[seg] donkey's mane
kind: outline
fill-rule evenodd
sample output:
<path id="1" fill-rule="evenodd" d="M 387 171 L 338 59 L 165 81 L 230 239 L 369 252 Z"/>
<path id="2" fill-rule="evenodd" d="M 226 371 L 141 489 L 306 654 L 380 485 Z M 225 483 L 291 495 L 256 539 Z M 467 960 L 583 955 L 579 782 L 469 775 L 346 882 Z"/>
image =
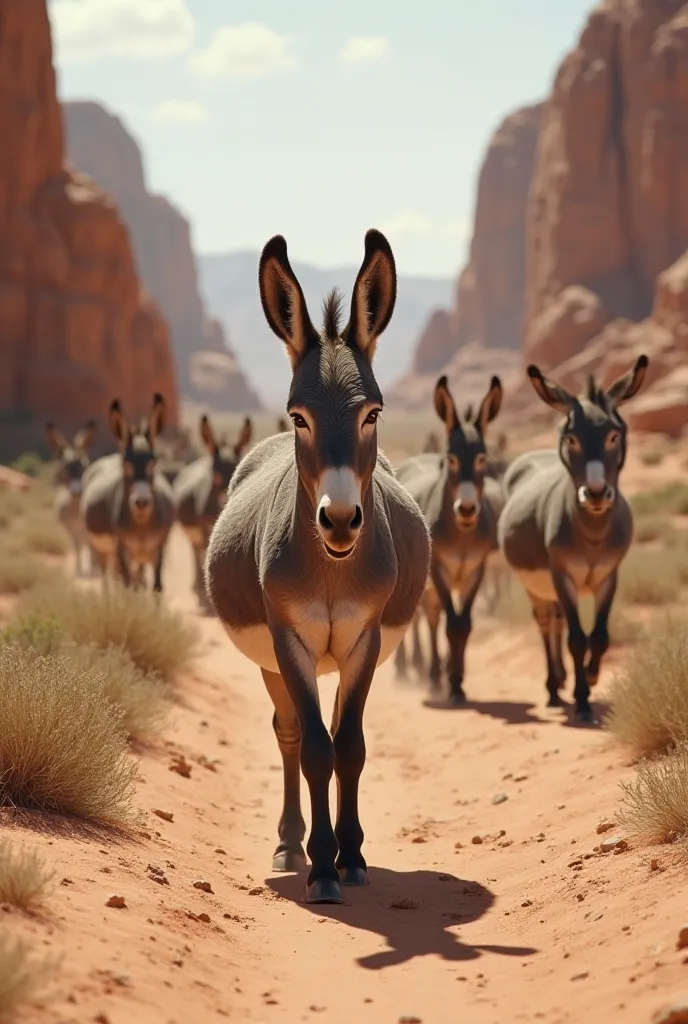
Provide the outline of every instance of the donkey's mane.
<path id="1" fill-rule="evenodd" d="M 606 393 L 597 381 L 593 373 L 588 376 L 586 391 L 586 398 L 601 409 L 606 412 L 608 411 L 608 405 Z"/>
<path id="2" fill-rule="evenodd" d="M 343 302 L 344 297 L 341 291 L 335 286 L 328 294 L 323 302 L 323 335 L 328 341 L 336 342 L 340 336 Z"/>

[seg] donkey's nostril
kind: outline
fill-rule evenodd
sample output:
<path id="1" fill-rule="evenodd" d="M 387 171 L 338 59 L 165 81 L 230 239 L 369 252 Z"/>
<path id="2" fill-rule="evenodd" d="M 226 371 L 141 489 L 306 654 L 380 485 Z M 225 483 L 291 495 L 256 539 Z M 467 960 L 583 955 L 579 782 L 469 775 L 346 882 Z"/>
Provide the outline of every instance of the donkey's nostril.
<path id="1" fill-rule="evenodd" d="M 327 515 L 324 505 L 321 505 L 319 511 L 318 516 L 318 520 L 319 524 L 323 529 L 330 530 L 334 529 L 334 524 L 330 520 Z"/>
<path id="2" fill-rule="evenodd" d="M 362 525 L 363 519 L 363 515 L 361 506 L 357 505 L 354 515 L 349 524 L 351 529 L 358 530 Z"/>

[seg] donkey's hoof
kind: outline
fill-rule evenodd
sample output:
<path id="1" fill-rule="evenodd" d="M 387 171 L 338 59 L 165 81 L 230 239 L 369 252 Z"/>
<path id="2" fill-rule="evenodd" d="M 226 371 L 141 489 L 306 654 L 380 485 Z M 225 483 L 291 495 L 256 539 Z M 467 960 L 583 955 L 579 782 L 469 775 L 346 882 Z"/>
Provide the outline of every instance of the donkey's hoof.
<path id="1" fill-rule="evenodd" d="M 575 716 L 576 721 L 581 724 L 595 724 L 595 718 L 591 707 L 585 706 L 576 709 Z"/>
<path id="2" fill-rule="evenodd" d="M 558 708 L 562 707 L 564 703 L 558 693 L 550 693 L 547 704 L 547 707 L 554 708 Z"/>
<path id="3" fill-rule="evenodd" d="M 341 883 L 332 879 L 323 879 L 321 880 L 316 880 L 306 886 L 306 903 L 311 904 L 341 904 L 344 902 Z"/>
<path id="4" fill-rule="evenodd" d="M 342 885 L 353 887 L 361 887 L 369 884 L 368 874 L 365 868 L 360 867 L 346 868 L 344 867 L 339 869 L 340 878 Z"/>
<path id="5" fill-rule="evenodd" d="M 461 707 L 467 703 L 467 699 L 463 690 L 459 690 L 451 693 L 448 698 L 448 704 L 452 707 Z"/>
<path id="6" fill-rule="evenodd" d="M 299 872 L 304 870 L 306 866 L 306 859 L 305 855 L 302 851 L 292 850 L 278 850 L 274 855 L 271 869 L 275 872 Z"/>

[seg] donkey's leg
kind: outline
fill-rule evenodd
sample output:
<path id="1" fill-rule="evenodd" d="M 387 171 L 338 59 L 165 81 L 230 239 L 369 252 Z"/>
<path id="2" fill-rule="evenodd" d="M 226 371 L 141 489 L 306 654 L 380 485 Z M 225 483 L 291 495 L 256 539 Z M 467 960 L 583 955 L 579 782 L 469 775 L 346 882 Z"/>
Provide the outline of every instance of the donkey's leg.
<path id="1" fill-rule="evenodd" d="M 463 704 L 466 699 L 463 690 L 463 683 L 465 668 L 465 650 L 472 628 L 472 607 L 484 576 L 485 566 L 484 561 L 465 583 L 461 591 L 461 613 L 451 622 L 447 621 L 447 637 L 450 647 L 450 667 L 449 672 L 450 694 L 450 701 L 454 704 Z"/>
<path id="2" fill-rule="evenodd" d="M 588 724 L 595 721 L 589 701 L 589 686 L 585 662 L 588 646 L 588 641 L 580 622 L 577 603 L 578 596 L 573 581 L 556 570 L 552 570 L 552 577 L 555 589 L 566 620 L 568 631 L 568 646 L 574 663 L 575 675 L 574 697 L 576 704 L 576 718 L 579 722 Z"/>
<path id="3" fill-rule="evenodd" d="M 540 632 L 546 656 L 547 670 L 546 688 L 549 694 L 548 707 L 559 707 L 562 703 L 560 696 L 552 638 L 553 606 L 551 602 L 542 601 L 529 595 L 531 602 L 534 618 Z"/>
<path id="4" fill-rule="evenodd" d="M 156 593 L 162 593 L 162 571 L 165 548 L 165 544 L 163 541 L 160 545 L 155 557 L 154 565 L 153 566 L 154 574 L 153 591 Z"/>
<path id="5" fill-rule="evenodd" d="M 131 586 L 131 578 L 128 555 L 125 548 L 124 543 L 118 542 L 116 552 L 116 563 L 117 571 L 125 587 Z"/>
<path id="6" fill-rule="evenodd" d="M 263 679 L 274 706 L 273 726 L 282 757 L 284 785 L 283 808 L 278 827 L 279 843 L 274 854 L 272 868 L 277 872 L 302 870 L 306 865 L 306 856 L 302 845 L 305 834 L 305 823 L 301 812 L 300 793 L 300 780 L 301 776 L 299 758 L 301 735 L 297 716 L 281 675 L 262 670 Z"/>
<path id="7" fill-rule="evenodd" d="M 394 661 L 396 674 L 398 678 L 403 679 L 407 678 L 407 664 L 406 637 L 404 634 L 401 639 L 395 651 Z"/>
<path id="8" fill-rule="evenodd" d="M 339 851 L 336 863 L 342 883 L 353 886 L 366 885 L 368 881 L 367 866 L 361 851 L 364 836 L 359 819 L 358 798 L 360 777 L 365 763 L 366 751 L 362 724 L 365 705 L 380 652 L 380 628 L 376 627 L 364 631 L 340 669 L 340 682 L 336 696 L 337 706 L 335 728 L 333 739 L 337 785 L 337 817 L 334 831 L 338 842 Z"/>
<path id="9" fill-rule="evenodd" d="M 595 602 L 596 616 L 594 626 L 589 639 L 589 658 L 586 668 L 587 681 L 590 688 L 598 683 L 601 659 L 609 647 L 608 621 L 617 586 L 617 573 L 615 572 L 605 579 L 595 595 Z"/>
<path id="10" fill-rule="evenodd" d="M 554 674 L 557 681 L 558 691 L 564 687 L 566 680 L 566 670 L 563 658 L 563 633 L 565 625 L 565 621 L 562 609 L 557 601 L 552 606 L 552 616 L 550 636 L 551 640 Z"/>
<path id="11" fill-rule="evenodd" d="M 329 787 L 334 769 L 334 745 L 321 717 L 314 658 L 296 631 L 286 623 L 276 621 L 266 600 L 273 645 L 279 668 L 298 720 L 301 734 L 300 763 L 309 788 L 311 807 L 311 832 L 306 846 L 312 865 L 306 883 L 306 900 L 310 903 L 343 903 L 340 878 L 335 863 L 338 845 L 331 821 L 329 803 Z"/>

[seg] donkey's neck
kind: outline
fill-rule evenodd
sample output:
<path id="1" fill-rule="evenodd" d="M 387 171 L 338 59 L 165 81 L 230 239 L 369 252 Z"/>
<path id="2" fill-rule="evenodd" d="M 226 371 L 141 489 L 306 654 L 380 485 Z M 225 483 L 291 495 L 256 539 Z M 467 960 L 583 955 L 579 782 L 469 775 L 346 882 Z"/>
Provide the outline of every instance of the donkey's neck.
<path id="1" fill-rule="evenodd" d="M 573 500 L 573 516 L 574 522 L 586 541 L 591 544 L 603 544 L 610 534 L 618 507 L 619 497 L 618 491 L 612 506 L 601 514 L 593 514 L 581 507 L 574 489 Z"/>

